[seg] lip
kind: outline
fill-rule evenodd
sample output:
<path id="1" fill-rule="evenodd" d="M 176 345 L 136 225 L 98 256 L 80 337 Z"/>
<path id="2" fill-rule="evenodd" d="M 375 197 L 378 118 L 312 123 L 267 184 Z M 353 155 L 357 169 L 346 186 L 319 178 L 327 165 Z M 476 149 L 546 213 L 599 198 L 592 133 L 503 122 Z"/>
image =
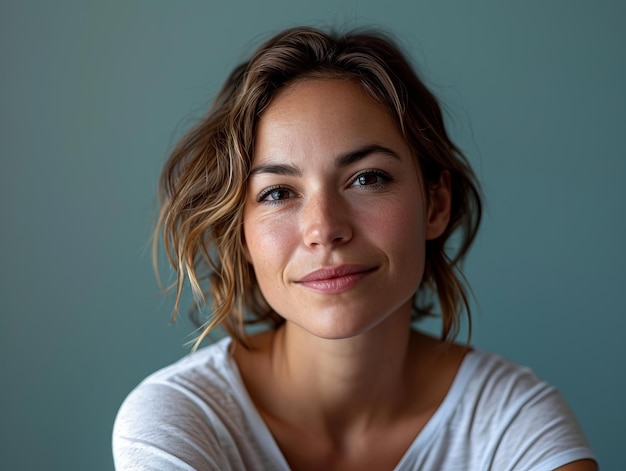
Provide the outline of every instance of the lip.
<path id="1" fill-rule="evenodd" d="M 309 273 L 295 282 L 313 290 L 325 293 L 336 293 L 346 291 L 352 288 L 371 273 L 376 270 L 375 266 L 364 265 L 360 264 L 346 264 L 332 267 L 322 268 Z"/>

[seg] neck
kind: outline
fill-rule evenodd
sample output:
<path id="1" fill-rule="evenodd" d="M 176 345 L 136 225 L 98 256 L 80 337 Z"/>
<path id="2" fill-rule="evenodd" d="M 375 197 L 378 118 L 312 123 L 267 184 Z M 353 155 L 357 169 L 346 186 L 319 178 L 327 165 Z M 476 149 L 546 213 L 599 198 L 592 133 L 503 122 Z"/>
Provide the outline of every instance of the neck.
<path id="1" fill-rule="evenodd" d="M 323 339 L 309 334 L 297 326 L 289 323 L 277 331 L 272 343 L 271 368 L 273 378 L 282 398 L 281 403 L 294 405 L 287 420 L 292 421 L 300 420 L 323 429 L 341 433 L 350 428 L 363 428 L 374 423 L 391 420 L 394 416 L 394 410 L 401 410 L 407 394 L 411 367 L 411 362 L 407 361 L 410 351 L 410 309 L 405 313 L 398 313 L 365 333 L 346 339 Z"/>

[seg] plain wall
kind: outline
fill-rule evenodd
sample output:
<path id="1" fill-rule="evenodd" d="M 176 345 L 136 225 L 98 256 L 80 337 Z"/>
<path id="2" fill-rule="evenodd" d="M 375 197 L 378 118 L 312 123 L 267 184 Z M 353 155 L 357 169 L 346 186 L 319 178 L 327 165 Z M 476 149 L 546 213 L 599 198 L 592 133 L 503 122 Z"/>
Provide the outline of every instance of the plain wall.
<path id="1" fill-rule="evenodd" d="M 228 73 L 269 32 L 299 24 L 346 26 L 379 25 L 395 33 L 418 65 L 426 80 L 447 105 L 451 133 L 473 164 L 483 183 L 487 205 L 483 227 L 465 268 L 477 300 L 472 344 L 530 366 L 560 389 L 575 410 L 604 469 L 619 469 L 623 462 L 626 310 L 625 305 L 626 54 L 625 2 L 609 1 L 360 1 L 141 1 L 89 2 L 39 1 L 3 2 L 0 7 L 0 379 L 0 451 L 3 469 L 111 470 L 110 434 L 115 413 L 124 397 L 144 376 L 184 355 L 192 326 L 186 318 L 170 326 L 171 297 L 162 297 L 152 273 L 149 242 L 156 202 L 156 181 L 168 151 L 190 123 L 204 111 Z"/>

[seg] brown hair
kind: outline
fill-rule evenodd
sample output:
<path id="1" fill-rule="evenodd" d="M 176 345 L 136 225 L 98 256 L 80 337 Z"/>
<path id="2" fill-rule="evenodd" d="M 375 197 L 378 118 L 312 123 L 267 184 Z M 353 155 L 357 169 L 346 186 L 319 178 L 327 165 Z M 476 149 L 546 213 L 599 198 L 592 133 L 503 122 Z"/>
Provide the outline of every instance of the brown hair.
<path id="1" fill-rule="evenodd" d="M 427 241 L 424 278 L 415 296 L 415 318 L 433 313 L 429 295 L 436 294 L 441 310 L 443 339 L 453 339 L 458 332 L 460 312 L 464 306 L 469 319 L 470 311 L 464 280 L 458 266 L 475 237 L 481 219 L 481 202 L 477 181 L 466 159 L 448 137 L 439 104 L 414 71 L 399 49 L 390 38 L 379 32 L 355 32 L 347 34 L 331 34 L 307 27 L 297 27 L 279 33 L 263 44 L 250 60 L 240 65 L 231 73 L 207 115 L 181 139 L 164 167 L 160 182 L 161 209 L 156 231 L 155 254 L 161 236 L 170 263 L 176 272 L 175 319 L 187 278 L 198 308 L 206 305 L 208 294 L 211 299 L 211 314 L 203 326 L 195 347 L 216 327 L 223 327 L 228 334 L 244 344 L 246 323 L 265 322 L 275 328 L 285 321 L 264 301 L 252 268 L 244 257 L 242 217 L 248 174 L 251 166 L 255 131 L 260 115 L 278 91 L 300 79 L 322 77 L 339 77 L 354 79 L 381 104 L 389 109 L 417 159 L 426 187 L 437 185 L 442 170 L 450 173 L 452 198 L 450 223 L 442 235 L 436 239 Z M 446 242 L 457 229 L 459 233 L 458 245 L 451 255 L 446 251 Z"/>

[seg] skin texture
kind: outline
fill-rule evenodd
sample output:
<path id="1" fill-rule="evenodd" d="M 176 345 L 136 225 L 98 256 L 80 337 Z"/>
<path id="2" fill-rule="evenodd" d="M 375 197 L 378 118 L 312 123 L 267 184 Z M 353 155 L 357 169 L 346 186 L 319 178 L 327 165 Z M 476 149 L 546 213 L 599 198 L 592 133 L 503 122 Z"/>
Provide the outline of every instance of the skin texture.
<path id="1" fill-rule="evenodd" d="M 423 277 L 425 241 L 440 236 L 449 222 L 450 194 L 448 174 L 442 174 L 438 187 L 426 195 L 415 159 L 390 114 L 353 81 L 334 79 L 309 79 L 289 86 L 276 96 L 259 120 L 244 213 L 245 251 L 266 300 L 286 321 L 282 328 L 251 337 L 252 349 L 235 348 L 233 354 L 249 393 L 292 469 L 393 469 L 444 398 L 468 348 L 443 342 L 410 330 L 411 301 Z"/>
<path id="2" fill-rule="evenodd" d="M 248 257 L 253 266 L 264 296 L 279 314 L 315 336 L 326 338 L 347 338 L 363 332 L 399 310 L 405 311 L 421 280 L 424 267 L 424 246 L 426 238 L 437 236 L 445 227 L 447 219 L 428 225 L 421 183 L 413 156 L 391 118 L 382 108 L 351 82 L 318 80 L 299 83 L 279 95 L 260 120 L 244 218 Z M 331 284 L 300 282 L 312 272 L 321 268 L 341 267 L 345 265 L 357 265 L 368 271 L 352 289 L 327 294 L 319 292 Z M 376 150 L 351 163 L 342 163 L 342 157 L 374 146 L 384 147 L 390 151 Z M 339 280 L 344 285 L 352 280 Z"/>
<path id="3" fill-rule="evenodd" d="M 554 471 L 597 471 L 598 467 L 597 467 L 596 463 L 590 460 L 579 460 L 581 461 L 574 462 L 562 467 L 556 468 L 558 469 Z"/>
<path id="4" fill-rule="evenodd" d="M 415 159 L 389 113 L 352 81 L 319 79 L 299 82 L 280 92 L 261 117 L 256 135 L 255 152 L 244 215 L 244 231 L 247 255 L 267 302 L 287 320 L 281 329 L 254 337 L 252 350 L 237 349 L 234 354 L 252 398 L 293 469 L 392 469 L 442 400 L 451 383 L 465 351 L 462 347 L 448 346 L 410 331 L 411 300 L 423 277 L 425 239 L 439 236 L 449 220 L 450 193 L 446 175 L 438 191 L 430 195 L 428 206 Z M 319 280 L 319 269 L 337 269 L 355 272 L 337 281 Z M 381 452 L 375 443 L 394 443 Z"/>

